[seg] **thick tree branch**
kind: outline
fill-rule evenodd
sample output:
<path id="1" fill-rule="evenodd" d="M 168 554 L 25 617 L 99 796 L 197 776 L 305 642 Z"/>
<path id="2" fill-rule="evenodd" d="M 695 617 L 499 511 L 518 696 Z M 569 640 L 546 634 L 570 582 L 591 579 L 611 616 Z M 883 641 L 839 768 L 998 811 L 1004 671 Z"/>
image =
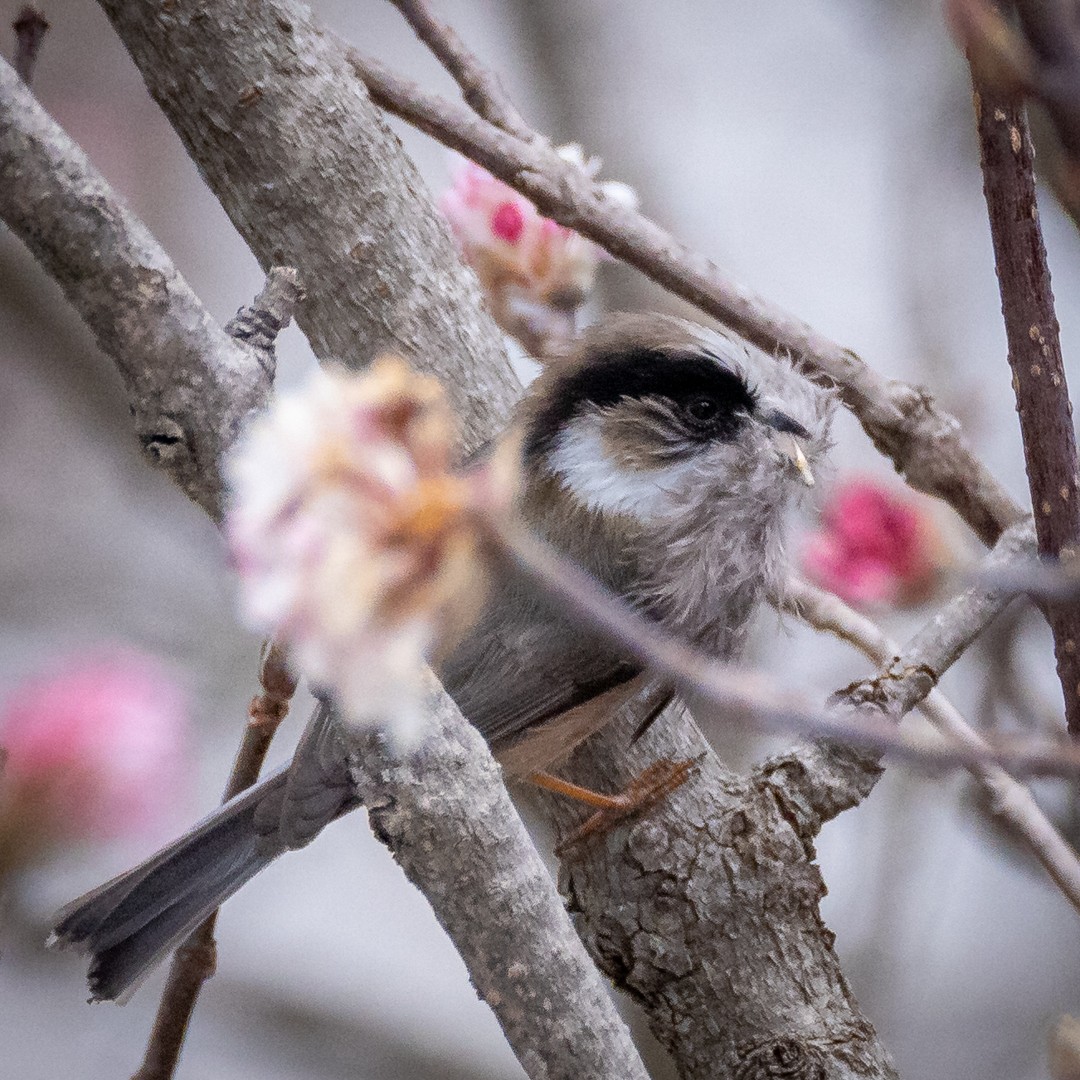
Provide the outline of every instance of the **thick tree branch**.
<path id="1" fill-rule="evenodd" d="M 1043 558 L 1071 557 L 1080 552 L 1080 474 L 1071 407 L 1062 359 L 1059 332 L 1036 202 L 1032 147 L 1023 107 L 999 96 L 976 81 L 975 105 L 984 182 L 1011 367 L 1040 553 Z M 1080 609 L 1074 604 L 1048 604 L 1047 615 L 1053 631 L 1058 674 L 1062 685 L 1069 731 L 1080 738 Z"/>
<path id="2" fill-rule="evenodd" d="M 448 229 L 411 162 L 352 73 L 344 48 L 315 24 L 306 6 L 283 0 L 257 7 L 230 0 L 201 5 L 101 2 L 159 104 L 241 235 L 263 266 L 286 264 L 296 268 L 309 294 L 296 315 L 317 356 L 360 368 L 381 352 L 394 352 L 440 376 L 463 423 L 467 450 L 501 428 L 519 392 L 501 338 L 482 305 L 480 289 L 473 274 L 463 266 Z"/>
<path id="3" fill-rule="evenodd" d="M 259 133 L 227 136 L 229 165 L 245 153 L 246 138 L 269 145 L 266 172 L 204 168 L 228 189 L 235 214 L 249 222 L 255 248 L 267 260 L 289 240 L 310 270 L 332 263 L 327 280 L 305 275 L 322 301 L 308 304 L 308 325 L 319 332 L 320 349 L 337 340 L 356 365 L 392 343 L 442 376 L 462 412 L 473 444 L 491 436 L 515 391 L 499 336 L 478 305 L 478 289 L 457 258 L 399 147 L 370 109 L 357 120 L 352 113 L 364 103 L 347 76 L 336 83 L 303 8 L 204 5 L 185 52 L 179 32 L 169 40 L 158 74 L 176 93 L 175 109 L 201 104 L 220 120 L 219 103 L 192 95 L 179 73 L 207 70 L 206 81 L 244 82 L 244 64 L 278 73 L 264 97 L 285 109 L 262 116 Z M 382 747 L 366 745 L 358 750 L 358 788 L 390 822 L 381 835 L 400 846 L 403 865 L 455 939 L 481 995 L 487 998 L 532 1077 L 645 1077 L 644 1069 L 598 974 L 583 953 L 542 863 L 509 801 L 484 743 L 444 695 L 440 698 L 443 727 L 420 756 L 403 763 Z M 191 472 L 173 471 L 197 493 L 212 493 L 202 504 L 216 514 L 222 485 L 217 463 L 253 398 L 243 383 L 230 396 L 216 386 L 217 346 L 240 358 L 265 395 L 268 377 L 256 353 L 216 328 L 200 307 L 199 335 L 181 351 L 166 334 L 173 316 L 167 300 L 179 294 L 184 314 L 197 303 L 155 246 L 151 265 L 167 287 L 153 288 L 135 337 L 124 334 L 124 316 L 140 296 L 135 240 L 150 245 L 145 229 L 122 211 L 99 177 L 87 185 L 81 176 L 90 166 L 53 124 L 40 139 L 54 154 L 31 170 L 20 158 L 34 148 L 23 127 L 48 121 L 31 98 L 14 96 L 0 100 L 0 214 L 18 229 L 54 277 L 71 284 L 75 305 L 124 373 L 133 362 L 126 349 L 148 344 L 132 377 L 168 396 L 184 391 L 185 379 L 201 380 L 204 396 L 181 399 L 193 443 L 216 448 L 201 455 Z M 292 109 L 312 119 L 322 168 L 308 174 L 292 155 L 305 129 Z M 279 41 L 279 53 L 253 61 L 242 47 L 222 52 L 220 41 L 249 34 L 256 42 Z M 49 244 L 37 243 L 33 191 L 53 194 L 57 212 L 46 221 Z M 340 239 L 361 230 L 369 237 L 368 258 L 359 264 Z M 250 199 L 279 201 L 269 212 L 283 239 L 249 221 L 262 211 Z M 476 845 L 483 847 L 485 872 L 472 892 L 459 887 L 473 865 Z M 148 30 L 158 46 L 157 11 L 141 11 Z M 411 846 L 408 837 L 432 834 L 440 841 Z M 531 914 L 507 925 L 502 914 L 507 910 Z M 209 131 L 198 142 L 214 158 Z M 334 287 L 348 271 L 358 280 Z M 439 822 L 424 822 L 435 804 Z M 212 21 L 225 11 L 224 26 Z"/>
<path id="4" fill-rule="evenodd" d="M 353 50 L 350 54 L 354 68 L 377 104 L 478 163 L 534 202 L 542 213 L 579 232 L 766 351 L 787 353 L 817 379 L 834 385 L 880 451 L 891 459 L 910 485 L 947 501 L 985 543 L 993 543 L 1004 528 L 1023 517 L 1023 512 L 971 451 L 955 419 L 939 409 L 925 390 L 879 376 L 856 355 L 763 298 L 732 281 L 710 259 L 685 247 L 650 219 L 605 197 L 598 183 L 558 155 L 539 134 L 526 141 L 493 126 L 474 113 L 426 91 Z"/>
<path id="5" fill-rule="evenodd" d="M 82 152 L 48 116 L 10 66 L 0 60 L 0 217 L 54 278 L 93 333 L 100 347 L 117 365 L 126 387 L 137 435 L 147 457 L 168 470 L 181 488 L 216 520 L 220 516 L 222 487 L 217 464 L 251 411 L 264 404 L 272 382 L 256 351 L 233 338 L 217 325 L 146 228 L 121 203 Z"/>

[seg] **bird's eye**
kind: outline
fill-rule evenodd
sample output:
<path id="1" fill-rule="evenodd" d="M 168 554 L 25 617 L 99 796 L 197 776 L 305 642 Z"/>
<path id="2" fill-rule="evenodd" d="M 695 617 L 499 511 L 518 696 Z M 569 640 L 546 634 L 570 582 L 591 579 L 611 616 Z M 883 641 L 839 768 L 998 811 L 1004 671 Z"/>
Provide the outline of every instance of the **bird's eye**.
<path id="1" fill-rule="evenodd" d="M 709 423 L 715 418 L 719 410 L 719 405 L 715 398 L 708 396 L 700 396 L 690 400 L 684 407 L 686 415 L 697 423 Z"/>

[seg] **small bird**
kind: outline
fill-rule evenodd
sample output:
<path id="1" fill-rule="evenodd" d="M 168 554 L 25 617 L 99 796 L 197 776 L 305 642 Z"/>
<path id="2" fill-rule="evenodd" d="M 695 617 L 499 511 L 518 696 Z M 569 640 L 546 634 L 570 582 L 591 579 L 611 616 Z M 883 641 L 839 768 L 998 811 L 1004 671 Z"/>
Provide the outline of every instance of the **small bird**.
<path id="1" fill-rule="evenodd" d="M 525 524 L 659 626 L 717 658 L 734 659 L 743 645 L 754 609 L 783 576 L 783 520 L 825 449 L 833 399 L 785 363 L 710 329 L 664 314 L 612 314 L 584 333 L 565 356 L 553 358 L 527 391 L 511 427 L 520 449 L 523 480 L 516 508 Z M 290 763 L 220 808 L 147 861 L 80 898 L 58 914 L 52 942 L 90 952 L 89 984 L 94 999 L 121 999 L 208 914 L 282 852 L 307 844 L 326 824 L 359 805 L 333 709 L 320 701 Z M 508 563 L 476 623 L 435 667 L 447 691 L 511 772 L 534 776 L 596 728 L 561 721 L 620 687 L 639 686 L 648 675 L 624 649 L 565 614 Z M 655 712 L 671 695 L 664 687 L 643 697 Z M 659 786 L 683 775 L 675 768 Z"/>

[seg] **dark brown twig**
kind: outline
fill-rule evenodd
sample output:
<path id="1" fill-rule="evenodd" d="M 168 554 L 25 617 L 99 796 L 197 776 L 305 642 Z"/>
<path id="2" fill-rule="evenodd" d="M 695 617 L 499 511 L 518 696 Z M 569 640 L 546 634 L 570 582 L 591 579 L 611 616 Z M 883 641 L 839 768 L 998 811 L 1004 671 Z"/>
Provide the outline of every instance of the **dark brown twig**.
<path id="1" fill-rule="evenodd" d="M 578 232 L 765 350 L 787 354 L 804 363 L 809 374 L 838 388 L 845 404 L 856 415 L 879 450 L 891 458 L 910 485 L 947 501 L 985 543 L 992 544 L 1006 527 L 1023 518 L 1023 512 L 967 446 L 956 419 L 940 411 L 925 390 L 879 376 L 856 355 L 772 303 L 732 281 L 708 258 L 687 248 L 649 218 L 606 197 L 597 181 L 559 156 L 546 140 L 534 133 L 528 143 L 507 133 L 470 111 L 424 90 L 379 63 L 350 50 L 352 66 L 378 105 L 473 160 L 531 200 L 543 214 Z"/>
<path id="2" fill-rule="evenodd" d="M 506 93 L 498 76 L 484 67 L 452 28 L 436 17 L 425 0 L 391 0 L 414 31 L 460 87 L 464 100 L 479 116 L 508 133 L 527 140 L 532 136 L 532 132 Z"/>
<path id="3" fill-rule="evenodd" d="M 13 64 L 15 71 L 27 86 L 31 84 L 34 69 L 43 38 L 51 26 L 41 12 L 32 5 L 25 5 L 11 25 L 16 35 L 17 44 Z"/>
<path id="4" fill-rule="evenodd" d="M 947 10 L 956 34 L 982 87 L 1008 99 L 1032 98 L 1043 108 L 1053 130 L 1053 137 L 1047 140 L 1042 170 L 1066 212 L 1080 225 L 1080 23 L 1075 6 L 1068 0 L 1014 0 L 1012 5 L 1018 17 L 1018 25 L 1013 25 L 995 0 L 947 0 Z"/>
<path id="5" fill-rule="evenodd" d="M 143 1062 L 132 1080 L 167 1080 L 173 1076 L 197 999 L 205 981 L 213 975 L 216 965 L 216 943 L 214 937 L 217 914 L 215 910 L 186 940 L 176 951 L 148 1043 Z M 267 643 L 264 647 L 260 670 L 262 693 L 254 697 L 249 708 L 249 719 L 223 797 L 224 803 L 256 782 L 273 737 L 288 711 L 297 683 L 288 669 L 284 652 L 276 643 Z"/>
<path id="6" fill-rule="evenodd" d="M 1041 557 L 1055 559 L 1080 553 L 1080 497 L 1077 450 L 1049 273 L 1036 202 L 1032 147 L 1023 107 L 1000 96 L 975 77 L 975 102 L 984 184 L 1018 412 Z M 1045 607 L 1053 632 L 1058 674 L 1062 685 L 1068 730 L 1080 738 L 1080 610 L 1074 605 L 1052 604 Z"/>

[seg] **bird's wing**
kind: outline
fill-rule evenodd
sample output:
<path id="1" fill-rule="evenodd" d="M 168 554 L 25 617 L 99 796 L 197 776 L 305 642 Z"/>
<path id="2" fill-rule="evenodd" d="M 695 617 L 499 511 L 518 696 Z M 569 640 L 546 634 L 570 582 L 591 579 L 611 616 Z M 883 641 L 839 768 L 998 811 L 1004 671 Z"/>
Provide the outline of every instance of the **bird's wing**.
<path id="1" fill-rule="evenodd" d="M 647 727 L 672 700 L 674 693 L 670 686 L 644 672 L 531 728 L 517 740 L 496 751 L 496 756 L 506 773 L 514 777 L 527 777 L 536 772 L 547 771 L 562 763 L 578 745 L 609 724 L 630 716 L 640 729 Z"/>
<path id="2" fill-rule="evenodd" d="M 641 671 L 641 664 L 586 637 L 574 627 L 540 617 L 501 621 L 497 616 L 488 622 L 484 632 L 461 644 L 440 668 L 442 683 L 464 713 L 494 747 L 555 716 L 628 682 Z M 511 600 L 507 608 L 513 611 L 515 602 Z"/>

